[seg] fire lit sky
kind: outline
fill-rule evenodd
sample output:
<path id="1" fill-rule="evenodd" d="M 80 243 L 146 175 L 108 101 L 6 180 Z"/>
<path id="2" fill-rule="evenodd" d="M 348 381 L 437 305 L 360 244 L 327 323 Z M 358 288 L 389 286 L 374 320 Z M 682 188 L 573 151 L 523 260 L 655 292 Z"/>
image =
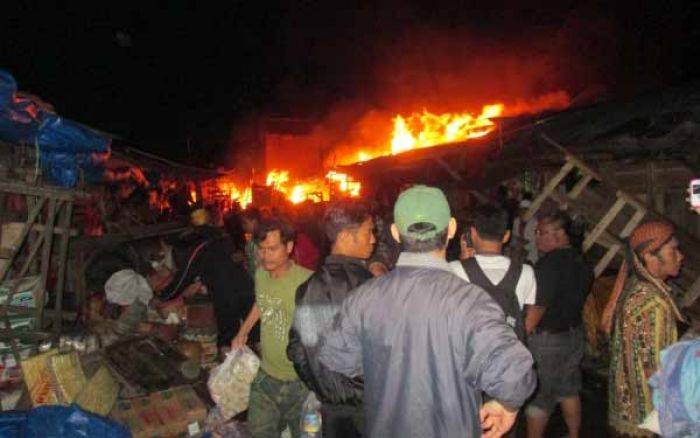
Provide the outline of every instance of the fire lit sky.
<path id="1" fill-rule="evenodd" d="M 465 141 L 486 136 L 496 129 L 498 118 L 540 113 L 565 109 L 570 105 L 570 97 L 565 91 L 556 91 L 529 99 L 521 99 L 507 103 L 499 102 L 484 104 L 479 112 L 472 113 L 467 111 L 448 113 L 434 113 L 427 108 L 408 114 L 396 114 L 389 120 L 381 122 L 391 126 L 390 133 L 386 138 L 382 136 L 383 129 L 358 129 L 362 131 L 371 132 L 370 136 L 364 135 L 355 139 L 343 140 L 333 155 L 333 164 L 347 165 L 370 160 L 382 156 L 395 155 L 412 150 Z"/>
<path id="2" fill-rule="evenodd" d="M 223 5 L 215 2 L 174 3 L 163 9 L 158 3 L 100 2 L 89 3 L 9 2 L 3 10 L 3 67 L 11 71 L 24 89 L 55 105 L 60 114 L 110 133 L 150 151 L 193 164 L 231 165 L 236 158 L 231 152 L 244 149 L 256 133 L 240 138 L 230 134 L 251 118 L 271 114 L 289 117 L 323 116 L 337 102 L 355 98 L 405 119 L 424 108 L 436 115 L 459 112 L 479 113 L 482 105 L 559 89 L 566 90 L 573 96 L 592 85 L 601 85 L 622 98 L 647 89 L 697 78 L 697 2 L 537 2 L 481 2 L 465 8 L 463 3 L 445 0 L 426 2 L 392 0 L 339 6 L 337 2 L 234 2 Z M 521 87 L 518 78 L 536 78 Z M 450 104 L 443 107 L 433 105 L 432 100 Z"/>
<path id="3" fill-rule="evenodd" d="M 506 105 L 501 102 L 483 105 L 479 113 L 462 112 L 458 113 L 432 113 L 427 109 L 406 115 L 396 114 L 391 120 L 391 133 L 388 139 L 375 138 L 372 144 L 360 143 L 350 147 L 350 152 L 340 159 L 341 164 L 352 164 L 366 161 L 383 156 L 400 154 L 408 151 L 457 142 L 467 142 L 464 147 L 469 147 L 468 140 L 485 137 L 497 128 L 497 117 L 539 113 L 548 110 L 559 110 L 567 107 L 571 103 L 568 94 L 562 91 L 543 95 L 527 101 L 521 100 Z M 267 174 L 265 185 L 284 196 L 288 200 L 295 204 L 306 201 L 318 202 L 330 200 L 332 190 L 343 196 L 358 197 L 361 191 L 361 182 L 353 180 L 351 176 L 331 170 L 323 178 L 317 177 L 297 179 L 291 169 L 272 169 Z M 250 201 L 247 192 L 234 185 L 220 184 L 221 189 L 229 193 L 232 200 L 237 200 L 244 208 Z"/>

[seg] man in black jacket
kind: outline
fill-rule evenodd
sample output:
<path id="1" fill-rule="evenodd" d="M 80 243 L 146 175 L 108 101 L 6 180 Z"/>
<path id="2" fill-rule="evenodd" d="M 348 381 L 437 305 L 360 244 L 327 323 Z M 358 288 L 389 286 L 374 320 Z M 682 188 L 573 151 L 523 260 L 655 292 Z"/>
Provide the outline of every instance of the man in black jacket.
<path id="1" fill-rule="evenodd" d="M 352 378 L 361 375 L 364 380 L 363 404 L 365 416 L 364 435 L 370 438 L 398 437 L 445 438 L 481 437 L 499 438 L 512 427 L 518 409 L 530 395 L 536 384 L 531 355 L 518 340 L 498 304 L 482 289 L 455 276 L 445 259 L 448 242 L 455 234 L 457 225 L 443 192 L 436 188 L 417 185 L 402 192 L 395 203 L 392 235 L 402 248 L 396 267 L 386 275 L 374 278 L 361 285 L 344 300 L 332 330 L 323 336 L 318 357 L 323 366 Z M 491 399 L 482 405 L 482 393 L 486 393 Z"/>
<path id="2" fill-rule="evenodd" d="M 163 302 L 185 295 L 185 289 L 198 282 L 207 289 L 213 303 L 217 327 L 217 346 L 228 346 L 254 303 L 254 286 L 253 281 L 241 263 L 233 260 L 232 254 L 236 248 L 231 238 L 224 235 L 217 229 L 207 225 L 195 227 L 182 235 L 170 239 L 169 243 L 175 246 L 175 260 L 177 268 L 172 281 L 160 295 L 159 300 Z"/>
<path id="3" fill-rule="evenodd" d="M 302 381 L 315 393 L 322 403 L 322 432 L 324 437 L 360 437 L 362 428 L 362 400 L 363 383 L 361 379 L 352 379 L 327 369 L 318 360 L 319 337 L 329 331 L 344 299 L 352 290 L 373 276 L 365 267 L 365 260 L 371 256 L 375 242 L 373 231 L 373 221 L 368 209 L 359 201 L 347 201 L 330 206 L 324 216 L 325 233 L 332 244 L 331 253 L 320 268 L 304 283 L 297 289 L 295 313 L 287 353 Z"/>

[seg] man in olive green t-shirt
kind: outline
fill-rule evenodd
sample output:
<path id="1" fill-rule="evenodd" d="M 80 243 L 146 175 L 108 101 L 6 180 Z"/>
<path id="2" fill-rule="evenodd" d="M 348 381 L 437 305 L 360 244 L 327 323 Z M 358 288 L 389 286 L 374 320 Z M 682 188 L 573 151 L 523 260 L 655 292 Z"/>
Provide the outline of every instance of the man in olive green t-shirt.
<path id="1" fill-rule="evenodd" d="M 248 414 L 248 424 L 253 437 L 278 438 L 285 426 L 289 427 L 294 437 L 300 436 L 300 420 L 302 406 L 308 394 L 308 390 L 298 377 L 292 364 L 287 357 L 286 352 L 295 305 L 295 294 L 298 286 L 308 279 L 312 272 L 295 264 L 290 257 L 293 247 L 294 231 L 290 224 L 280 218 L 265 218 L 259 223 L 255 233 L 255 242 L 258 248 L 261 269 L 257 269 L 255 275 L 255 290 L 256 302 L 232 343 L 232 348 L 240 348 L 246 344 L 248 335 L 259 319 L 261 323 L 261 339 L 262 359 L 260 369 L 251 386 Z"/>

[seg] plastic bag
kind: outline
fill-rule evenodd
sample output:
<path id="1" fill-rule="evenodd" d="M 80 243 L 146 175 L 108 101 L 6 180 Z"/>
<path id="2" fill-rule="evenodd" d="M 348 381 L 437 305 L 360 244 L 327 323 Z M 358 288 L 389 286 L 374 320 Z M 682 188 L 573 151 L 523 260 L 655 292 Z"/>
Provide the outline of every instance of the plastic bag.
<path id="1" fill-rule="evenodd" d="M 131 433 L 127 428 L 107 418 L 86 411 L 75 405 L 69 406 L 46 406 L 38 407 L 26 412 L 13 412 L 0 414 L 0 436 L 18 436 L 30 438 L 48 437 L 65 438 L 80 437 L 131 438 Z"/>
<path id="2" fill-rule="evenodd" d="M 247 347 L 234 350 L 228 353 L 223 363 L 212 370 L 208 382 L 209 391 L 212 399 L 217 405 L 223 420 L 227 420 L 247 409 L 250 392 L 250 386 L 258 371 L 260 362 L 258 357 Z"/>

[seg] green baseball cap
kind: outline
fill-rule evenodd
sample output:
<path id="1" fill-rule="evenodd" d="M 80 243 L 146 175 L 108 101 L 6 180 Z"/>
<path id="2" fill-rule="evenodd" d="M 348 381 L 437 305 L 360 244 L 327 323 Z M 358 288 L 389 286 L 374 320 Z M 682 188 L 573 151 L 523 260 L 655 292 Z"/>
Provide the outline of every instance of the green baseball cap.
<path id="1" fill-rule="evenodd" d="M 399 196 L 394 206 L 394 221 L 401 235 L 409 236 L 419 240 L 427 240 L 442 232 L 448 226 L 451 216 L 449 204 L 444 194 L 440 189 L 423 185 L 417 185 L 402 192 Z"/>

